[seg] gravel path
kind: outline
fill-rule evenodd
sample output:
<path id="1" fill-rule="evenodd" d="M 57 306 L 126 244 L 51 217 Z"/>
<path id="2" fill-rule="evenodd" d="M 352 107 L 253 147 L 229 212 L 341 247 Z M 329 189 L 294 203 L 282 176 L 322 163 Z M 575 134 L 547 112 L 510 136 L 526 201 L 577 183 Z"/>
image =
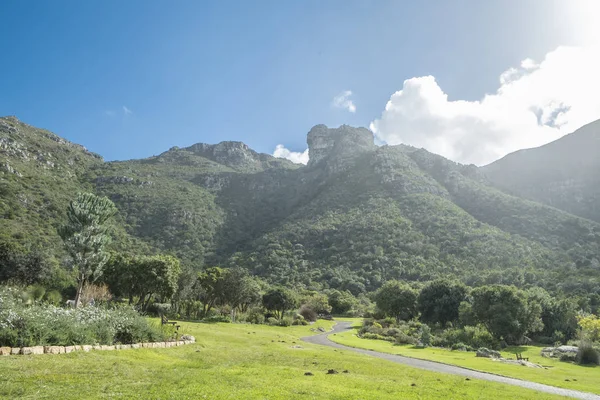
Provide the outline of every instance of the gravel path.
<path id="1" fill-rule="evenodd" d="M 468 369 L 460 367 L 440 363 L 401 356 L 345 346 L 329 340 L 328 335 L 335 333 L 339 333 L 351 329 L 351 323 L 347 322 L 339 322 L 335 325 L 333 330 L 322 334 L 301 338 L 305 342 L 337 348 L 355 352 L 406 365 L 412 367 L 419 368 L 434 372 L 464 376 L 470 378 L 478 379 L 507 384 L 535 390 L 542 392 L 579 399 L 592 400 L 600 400 L 600 396 L 594 394 L 555 387 L 538 383 L 516 379 Z"/>

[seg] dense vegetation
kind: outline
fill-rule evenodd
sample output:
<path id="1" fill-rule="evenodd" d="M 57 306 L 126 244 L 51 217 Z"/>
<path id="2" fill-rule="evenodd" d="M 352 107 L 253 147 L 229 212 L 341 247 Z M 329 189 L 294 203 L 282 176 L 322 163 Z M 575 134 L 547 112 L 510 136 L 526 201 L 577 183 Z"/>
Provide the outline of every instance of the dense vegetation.
<path id="1" fill-rule="evenodd" d="M 597 306 L 600 289 L 600 225 L 537 203 L 510 196 L 482 183 L 484 179 L 475 167 L 458 165 L 433 154 L 405 146 L 373 146 L 369 131 L 344 126 L 332 131 L 320 126 L 308 135 L 313 144 L 327 136 L 359 138 L 319 147 L 307 168 L 252 151 L 241 143 L 227 142 L 212 146 L 199 144 L 183 149 L 175 148 L 149 159 L 104 163 L 100 157 L 49 132 L 32 127 L 12 118 L 0 118 L 0 223 L 2 248 L 18 248 L 19 255 L 9 262 L 23 265 L 33 257 L 42 257 L 47 268 L 34 274 L 51 290 L 58 290 L 66 297 L 73 297 L 73 278 L 65 267 L 67 255 L 57 230 L 65 222 L 68 201 L 81 190 L 109 197 L 119 210 L 108 229 L 113 240 L 106 250 L 132 258 L 170 254 L 181 261 L 182 274 L 191 276 L 210 267 L 243 268 L 267 283 L 310 290 L 349 292 L 355 297 L 372 292 L 391 279 L 426 282 L 441 277 L 456 278 L 471 286 L 503 284 L 526 288 L 539 285 L 554 294 L 571 293 L 587 298 L 586 311 Z M 32 282 L 31 277 L 8 277 Z"/>

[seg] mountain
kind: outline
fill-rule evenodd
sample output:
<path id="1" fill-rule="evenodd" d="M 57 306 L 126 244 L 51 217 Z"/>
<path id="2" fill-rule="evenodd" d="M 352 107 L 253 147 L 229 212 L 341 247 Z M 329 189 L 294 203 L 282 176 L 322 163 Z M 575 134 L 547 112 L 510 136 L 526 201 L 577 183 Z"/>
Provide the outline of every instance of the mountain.
<path id="1" fill-rule="evenodd" d="M 492 184 L 508 193 L 543 203 L 600 223 L 600 120 L 591 123 L 564 137 L 541 147 L 514 152 L 495 162 L 482 168 L 483 172 Z"/>
<path id="2" fill-rule="evenodd" d="M 272 282 L 307 287 L 333 287 L 351 290 L 354 294 L 375 289 L 388 279 L 427 280 L 440 276 L 455 276 L 473 285 L 502 282 L 524 286 L 536 284 L 560 291 L 596 290 L 600 284 L 600 224 L 530 200 L 510 195 L 489 185 L 485 174 L 476 167 L 457 164 L 425 150 L 406 146 L 374 146 L 373 134 L 366 128 L 314 126 L 308 134 L 310 161 L 306 167 L 253 151 L 241 142 L 224 142 L 214 145 L 198 144 L 185 148 L 173 148 L 157 156 L 139 160 L 107 162 L 81 147 L 11 118 L 0 118 L 0 165 L 5 166 L 0 176 L 0 239 L 25 241 L 44 246 L 58 261 L 63 255 L 55 227 L 63 221 L 66 203 L 80 189 L 110 197 L 120 210 L 115 223 L 115 250 L 143 253 L 168 252 L 176 254 L 187 265 L 196 269 L 207 265 L 242 266 Z"/>

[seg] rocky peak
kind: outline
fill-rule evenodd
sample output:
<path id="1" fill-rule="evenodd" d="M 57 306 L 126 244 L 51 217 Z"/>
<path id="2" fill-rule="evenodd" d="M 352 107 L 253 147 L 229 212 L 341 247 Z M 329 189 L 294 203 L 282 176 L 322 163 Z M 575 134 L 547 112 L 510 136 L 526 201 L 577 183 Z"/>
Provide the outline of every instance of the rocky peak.
<path id="1" fill-rule="evenodd" d="M 221 164 L 236 168 L 262 169 L 261 161 L 258 153 L 251 149 L 245 143 L 234 141 L 224 141 L 214 145 L 202 143 L 197 143 L 185 149 L 194 153 L 212 160 Z"/>
<path id="2" fill-rule="evenodd" d="M 372 151 L 376 149 L 373 133 L 369 130 L 365 128 L 357 128 L 346 125 L 343 125 L 338 128 L 329 128 L 324 125 L 316 125 L 309 132 L 307 138 L 307 142 L 309 150 L 309 161 L 308 166 L 312 166 L 320 163 L 324 160 L 336 156 L 340 156 L 343 158 L 351 157 L 366 151 Z"/>

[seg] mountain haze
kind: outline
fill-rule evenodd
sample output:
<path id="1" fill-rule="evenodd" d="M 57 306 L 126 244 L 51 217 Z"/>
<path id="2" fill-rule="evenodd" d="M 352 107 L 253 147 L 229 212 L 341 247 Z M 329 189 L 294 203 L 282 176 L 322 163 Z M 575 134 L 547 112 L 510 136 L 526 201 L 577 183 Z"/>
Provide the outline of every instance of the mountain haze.
<path id="1" fill-rule="evenodd" d="M 600 121 L 595 121 L 562 138 L 541 147 L 514 152 L 495 162 L 482 168 L 483 172 L 494 185 L 508 193 L 534 200 L 595 221 L 600 223 Z"/>
<path id="2" fill-rule="evenodd" d="M 55 227 L 62 222 L 67 202 L 80 189 L 111 197 L 119 209 L 115 231 L 115 247 L 132 252 L 172 252 L 195 269 L 208 265 L 240 265 L 271 281 L 291 285 L 344 288 L 356 293 L 377 288 L 387 279 L 427 280 L 441 275 L 457 277 L 473 285 L 498 282 L 525 286 L 535 284 L 562 290 L 592 289 L 600 283 L 600 224 L 533 201 L 510 195 L 489 185 L 489 169 L 461 165 L 434 154 L 408 146 L 375 146 L 372 133 L 364 128 L 314 126 L 308 134 L 310 161 L 306 167 L 253 151 L 241 142 L 222 142 L 216 145 L 198 144 L 185 148 L 175 147 L 153 158 L 106 163 L 98 156 L 55 135 L 11 118 L 0 118 L 0 224 L 4 240 L 28 241 L 42 245 L 58 259 L 63 255 Z"/>

